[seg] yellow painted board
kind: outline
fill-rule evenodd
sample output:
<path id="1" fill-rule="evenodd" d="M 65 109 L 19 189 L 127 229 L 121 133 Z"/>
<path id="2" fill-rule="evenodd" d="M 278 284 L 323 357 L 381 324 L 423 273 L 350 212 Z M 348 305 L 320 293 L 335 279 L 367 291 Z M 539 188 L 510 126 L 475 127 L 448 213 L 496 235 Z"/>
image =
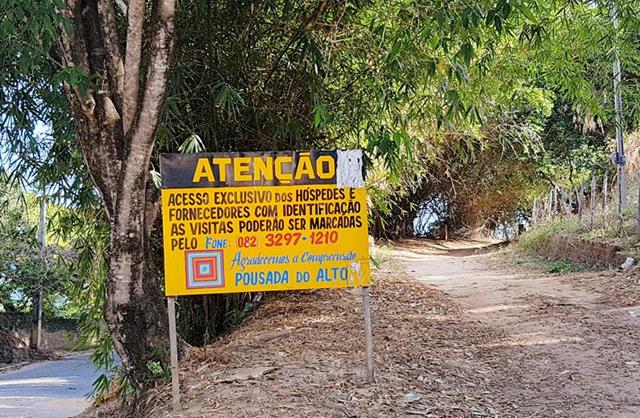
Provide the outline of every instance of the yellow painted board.
<path id="1" fill-rule="evenodd" d="M 366 190 L 362 188 L 340 188 L 333 184 L 311 184 L 291 186 L 168 188 L 162 190 L 162 205 L 165 272 L 165 291 L 167 296 L 345 287 L 368 286 L 370 281 L 370 268 L 368 246 Z"/>

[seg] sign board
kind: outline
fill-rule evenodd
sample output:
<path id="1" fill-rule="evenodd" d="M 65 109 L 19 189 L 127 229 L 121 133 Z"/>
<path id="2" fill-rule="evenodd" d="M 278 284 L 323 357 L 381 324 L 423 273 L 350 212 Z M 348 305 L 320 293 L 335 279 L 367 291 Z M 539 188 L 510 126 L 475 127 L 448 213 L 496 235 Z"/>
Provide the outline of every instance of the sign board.
<path id="1" fill-rule="evenodd" d="M 167 296 L 343 287 L 369 286 L 370 277 L 366 192 L 364 188 L 362 150 L 342 151 L 182 154 L 161 154 L 163 236 L 165 268 L 165 288 Z"/>

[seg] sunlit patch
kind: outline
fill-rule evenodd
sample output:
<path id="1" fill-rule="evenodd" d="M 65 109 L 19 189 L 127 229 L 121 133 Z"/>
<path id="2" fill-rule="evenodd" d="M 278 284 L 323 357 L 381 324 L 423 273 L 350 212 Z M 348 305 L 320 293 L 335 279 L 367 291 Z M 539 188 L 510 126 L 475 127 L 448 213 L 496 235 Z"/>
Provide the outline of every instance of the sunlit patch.
<path id="1" fill-rule="evenodd" d="M 470 309 L 466 311 L 469 313 L 475 314 L 496 312 L 510 310 L 519 310 L 526 309 L 531 307 L 531 305 L 495 305 L 481 308 Z"/>
<path id="2" fill-rule="evenodd" d="M 48 385 L 67 385 L 71 383 L 71 381 L 65 378 L 47 377 L 40 378 L 20 379 L 15 380 L 0 381 L 0 386 L 4 386 L 29 385 L 37 386 Z"/>
<path id="3" fill-rule="evenodd" d="M 565 343 L 576 343 L 583 342 L 585 339 L 578 337 L 560 337 L 550 336 L 544 333 L 539 332 L 535 333 L 529 333 L 512 335 L 509 339 L 486 344 L 481 344 L 480 347 L 489 348 L 519 346 L 550 345 Z"/>

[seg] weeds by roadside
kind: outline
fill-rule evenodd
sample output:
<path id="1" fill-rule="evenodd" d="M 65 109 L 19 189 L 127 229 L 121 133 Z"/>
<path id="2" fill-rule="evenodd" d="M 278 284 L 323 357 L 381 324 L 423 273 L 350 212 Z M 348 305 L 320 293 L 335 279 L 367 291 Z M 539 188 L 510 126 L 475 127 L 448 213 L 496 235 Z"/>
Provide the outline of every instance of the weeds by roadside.
<path id="1" fill-rule="evenodd" d="M 605 271 L 609 269 L 605 267 L 590 266 L 566 260 L 552 260 L 531 250 L 525 249 L 517 243 L 514 246 L 508 247 L 496 254 L 508 265 L 513 266 L 519 269 L 543 272 L 548 274 L 559 273 L 564 274 L 569 273 L 594 272 Z"/>
<path id="2" fill-rule="evenodd" d="M 583 265 L 564 260 L 552 260 L 547 263 L 545 270 L 548 273 L 570 273 L 579 272 L 587 270 L 592 270 L 587 267 Z"/>
<path id="3" fill-rule="evenodd" d="M 517 241 L 517 247 L 525 251 L 538 254 L 543 253 L 549 237 L 555 233 L 560 232 L 577 235 L 580 234 L 582 228 L 576 218 L 564 218 L 557 218 L 547 222 L 538 224 L 533 228 L 520 236 Z"/>

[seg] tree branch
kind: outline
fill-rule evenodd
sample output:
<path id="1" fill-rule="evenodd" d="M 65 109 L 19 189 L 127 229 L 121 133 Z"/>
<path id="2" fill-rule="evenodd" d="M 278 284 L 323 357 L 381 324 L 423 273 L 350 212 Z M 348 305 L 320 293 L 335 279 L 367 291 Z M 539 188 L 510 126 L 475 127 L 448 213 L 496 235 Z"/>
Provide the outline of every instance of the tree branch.
<path id="1" fill-rule="evenodd" d="M 124 66 L 119 37 L 117 32 L 116 23 L 115 10 L 113 0 L 98 0 L 98 11 L 100 22 L 100 26 L 103 42 L 106 52 L 105 60 L 109 76 L 112 93 L 111 96 L 115 101 L 116 109 L 120 112 L 122 111 L 123 103 L 124 77 Z"/>
<path id="2" fill-rule="evenodd" d="M 166 82 L 168 74 L 170 57 L 173 49 L 175 8 L 176 0 L 160 0 L 158 8 L 158 18 L 155 29 L 150 42 L 149 65 L 147 69 L 146 82 L 140 114 L 132 138 L 132 147 L 143 145 L 147 154 L 146 162 L 150 157 L 151 149 L 150 145 L 154 142 L 153 134 L 157 126 L 166 89 Z"/>
<path id="3" fill-rule="evenodd" d="M 124 134 L 127 135 L 132 126 L 133 121 L 137 112 L 139 93 L 141 60 L 142 54 L 143 34 L 144 26 L 145 0 L 130 0 L 128 7 L 128 22 L 124 68 L 123 113 L 122 117 Z"/>
<path id="4" fill-rule="evenodd" d="M 149 46 L 149 65 L 147 69 L 146 82 L 142 104 L 133 125 L 130 144 L 126 159 L 125 168 L 122 179 L 122 189 L 120 193 L 124 196 L 132 196 L 137 183 L 143 175 L 148 175 L 149 162 L 153 148 L 154 136 L 166 90 L 166 84 L 169 68 L 169 63 L 173 48 L 175 10 L 176 0 L 160 0 L 158 5 L 156 22 Z M 119 222 L 127 222 L 129 215 L 126 208 L 121 208 Z M 119 225 L 121 230 L 126 230 L 126 225 Z"/>
<path id="5" fill-rule="evenodd" d="M 60 45 L 60 49 L 62 56 L 64 67 L 79 67 L 89 72 L 89 67 L 88 55 L 85 41 L 82 37 L 78 36 L 78 32 L 73 34 L 73 40 L 65 30 L 61 27 Z M 66 0 L 66 7 L 62 12 L 65 17 L 73 23 L 74 28 L 83 32 L 83 25 L 80 10 L 80 4 L 78 0 Z"/>
<path id="6" fill-rule="evenodd" d="M 111 186 L 120 168 L 120 163 L 112 134 L 113 130 L 100 125 L 99 118 L 105 107 L 104 102 L 109 98 L 101 95 L 90 89 L 83 95 L 78 87 L 65 82 L 64 89 L 74 115 L 75 123 L 79 133 L 78 138 L 86 164 L 93 179 L 101 194 L 109 218 L 114 214 L 116 200 L 115 191 Z M 66 68 L 80 68 L 90 74 L 92 70 L 92 65 L 99 65 L 101 51 L 92 56 L 89 52 L 89 43 L 93 43 L 93 49 L 97 49 L 96 39 L 87 39 L 87 25 L 92 26 L 92 22 L 84 22 L 85 18 L 92 19 L 92 14 L 83 8 L 80 0 L 66 0 L 65 16 L 73 23 L 74 31 L 70 34 L 61 28 L 59 40 L 59 48 L 62 64 Z M 96 101 L 100 102 L 102 110 L 96 111 Z M 105 117 L 105 122 L 110 118 Z"/>

